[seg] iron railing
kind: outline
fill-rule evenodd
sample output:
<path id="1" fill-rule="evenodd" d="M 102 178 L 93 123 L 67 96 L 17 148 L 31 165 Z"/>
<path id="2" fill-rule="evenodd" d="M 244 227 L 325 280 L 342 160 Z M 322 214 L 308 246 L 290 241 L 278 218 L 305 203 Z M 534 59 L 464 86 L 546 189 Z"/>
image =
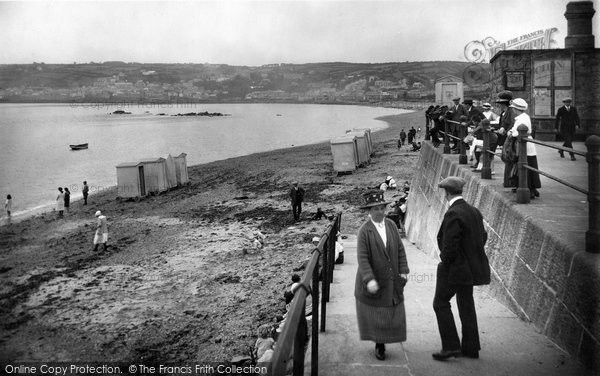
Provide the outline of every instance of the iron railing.
<path id="1" fill-rule="evenodd" d="M 527 173 L 529 169 L 586 195 L 589 207 L 589 225 L 586 234 L 586 252 L 600 253 L 600 137 L 593 135 L 588 137 L 585 142 L 587 152 L 578 151 L 571 148 L 559 146 L 533 139 L 528 139 L 528 127 L 521 124 L 517 129 L 519 133 L 518 138 L 518 183 L 516 201 L 520 204 L 529 203 L 531 198 L 527 180 Z M 585 157 L 588 164 L 588 185 L 587 189 L 573 184 L 553 175 L 528 165 L 526 147 L 527 141 L 532 143 Z M 444 136 L 444 154 L 450 154 L 450 138 L 454 139 L 460 144 L 459 164 L 467 164 L 466 147 L 463 141 L 466 136 L 467 124 L 449 120 L 444 120 L 446 130 L 440 131 Z M 491 179 L 491 156 L 500 155 L 490 150 L 490 126 L 486 124 L 483 128 L 482 166 L 481 173 L 481 179 Z M 449 133 L 449 124 L 459 127 L 459 138 Z"/>
<path id="2" fill-rule="evenodd" d="M 300 287 L 295 291 L 282 332 L 278 338 L 268 374 L 274 376 L 282 376 L 287 374 L 291 371 L 294 376 L 300 376 L 304 374 L 305 349 L 307 328 L 307 322 L 305 314 L 307 295 L 312 295 L 311 359 L 311 376 L 318 376 L 318 344 L 319 322 L 321 332 L 326 331 L 326 304 L 329 300 L 330 286 L 333 275 L 335 251 L 335 245 L 341 222 L 341 211 L 335 217 L 321 237 L 319 242 L 312 254 L 300 283 Z M 319 269 L 319 258 L 322 262 L 321 273 Z M 321 278 L 321 286 L 318 285 Z"/>

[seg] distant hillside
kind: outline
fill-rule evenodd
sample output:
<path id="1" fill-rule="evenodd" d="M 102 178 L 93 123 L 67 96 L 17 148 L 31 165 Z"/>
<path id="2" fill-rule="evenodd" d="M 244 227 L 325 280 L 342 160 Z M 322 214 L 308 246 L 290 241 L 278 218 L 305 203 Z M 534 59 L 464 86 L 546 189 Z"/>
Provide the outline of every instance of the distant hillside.
<path id="1" fill-rule="evenodd" d="M 302 64 L 276 64 L 254 67 L 211 64 L 150 64 L 115 62 L 72 64 L 47 64 L 41 63 L 10 65 L 0 65 L 0 97 L 4 100 L 53 100 L 62 101 L 132 99 L 148 98 L 162 100 L 175 97 L 202 100 L 240 100 L 244 99 L 321 100 L 326 99 L 340 101 L 366 100 L 378 96 L 391 96 L 395 98 L 420 98 L 433 96 L 435 79 L 448 75 L 465 78 L 467 89 L 475 92 L 482 91 L 486 87 L 474 87 L 465 75 L 473 63 L 450 61 L 363 64 L 338 62 Z M 478 69 L 489 70 L 489 64 L 480 64 Z"/>

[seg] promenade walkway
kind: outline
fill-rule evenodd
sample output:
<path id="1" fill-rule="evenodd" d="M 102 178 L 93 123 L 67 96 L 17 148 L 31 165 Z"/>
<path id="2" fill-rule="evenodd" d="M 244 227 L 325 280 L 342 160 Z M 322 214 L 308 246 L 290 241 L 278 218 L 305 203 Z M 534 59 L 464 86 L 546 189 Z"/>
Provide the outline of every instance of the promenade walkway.
<path id="1" fill-rule="evenodd" d="M 488 294 L 485 287 L 475 288 L 475 297 L 482 347 L 479 359 L 457 358 L 442 362 L 432 360 L 431 353 L 440 349 L 439 335 L 432 304 L 435 287 L 435 276 L 437 261 L 404 239 L 411 273 L 405 290 L 408 336 L 406 343 L 386 345 L 386 361 L 379 361 L 374 357 L 374 343 L 359 340 L 354 301 L 354 282 L 357 265 L 355 236 L 350 236 L 344 241 L 345 263 L 335 266 L 330 302 L 327 306 L 327 331 L 319 334 L 319 375 L 333 376 L 367 375 L 371 376 L 388 375 L 401 376 L 466 375 L 555 376 L 580 376 L 591 375 L 579 363 L 535 330 L 534 326 L 523 321 Z M 457 324 L 460 329 L 457 310 L 453 307 Z M 305 368 L 305 374 L 310 375 L 310 363 Z M 310 354 L 305 358 L 310 362 Z"/>

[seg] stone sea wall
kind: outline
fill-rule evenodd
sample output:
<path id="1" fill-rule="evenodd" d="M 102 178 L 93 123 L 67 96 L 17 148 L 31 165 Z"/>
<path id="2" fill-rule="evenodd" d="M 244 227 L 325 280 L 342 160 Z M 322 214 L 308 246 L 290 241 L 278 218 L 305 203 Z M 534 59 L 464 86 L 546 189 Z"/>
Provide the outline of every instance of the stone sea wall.
<path id="1" fill-rule="evenodd" d="M 486 250 L 492 270 L 492 283 L 486 287 L 490 293 L 523 319 L 532 322 L 537 329 L 590 368 L 600 372 L 600 257 L 596 254 L 586 253 L 579 242 L 569 242 L 569 234 L 553 231 L 542 223 L 539 210 L 529 211 L 522 205 L 517 205 L 513 197 L 507 197 L 488 181 L 482 180 L 468 169 L 459 166 L 457 155 L 443 155 L 440 149 L 435 149 L 428 143 L 423 143 L 415 177 L 412 183 L 406 221 L 407 239 L 432 256 L 438 257 L 437 233 L 448 204 L 436 184 L 447 176 L 460 176 L 466 180 L 463 195 L 468 202 L 479 208 L 483 215 L 488 236 Z M 549 207 L 546 215 L 551 216 L 553 211 Z"/>

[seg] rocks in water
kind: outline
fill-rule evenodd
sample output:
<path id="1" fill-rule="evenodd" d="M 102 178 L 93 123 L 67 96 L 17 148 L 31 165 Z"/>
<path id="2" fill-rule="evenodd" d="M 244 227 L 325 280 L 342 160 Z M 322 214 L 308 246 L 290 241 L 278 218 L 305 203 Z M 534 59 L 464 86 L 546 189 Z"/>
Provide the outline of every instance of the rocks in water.
<path id="1" fill-rule="evenodd" d="M 197 112 L 199 113 L 193 112 L 185 113 L 183 114 L 179 113 L 172 116 L 206 116 L 210 117 L 219 116 L 226 116 L 228 115 L 224 114 L 218 112 L 210 113 L 207 111 L 203 112 Z"/>

